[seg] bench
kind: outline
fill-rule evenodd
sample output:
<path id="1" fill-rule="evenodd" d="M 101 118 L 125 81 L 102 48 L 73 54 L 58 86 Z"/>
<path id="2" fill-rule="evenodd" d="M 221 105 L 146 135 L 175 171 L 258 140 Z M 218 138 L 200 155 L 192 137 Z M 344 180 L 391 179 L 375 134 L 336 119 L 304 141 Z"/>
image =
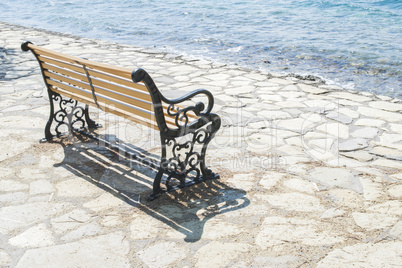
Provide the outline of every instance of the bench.
<path id="1" fill-rule="evenodd" d="M 102 142 L 107 146 L 116 149 L 115 145 L 87 131 L 99 127 L 89 116 L 89 105 L 104 111 L 130 120 L 158 131 L 160 135 L 161 149 L 161 161 L 156 164 L 142 159 L 142 163 L 158 170 L 153 182 L 153 191 L 149 198 L 154 199 L 164 192 L 194 184 L 208 179 L 219 178 L 218 174 L 213 173 L 206 165 L 205 160 L 207 146 L 220 127 L 221 121 L 218 115 L 211 113 L 214 103 L 213 95 L 209 91 L 202 89 L 196 90 L 176 99 L 168 99 L 161 93 L 148 73 L 144 69 L 131 70 L 67 55 L 37 46 L 28 41 L 21 44 L 22 51 L 31 51 L 38 60 L 43 78 L 46 85 L 50 103 L 50 115 L 45 128 L 45 137 L 42 142 L 50 141 L 55 137 L 63 136 L 66 131 L 71 134 L 80 133 Z M 206 98 L 208 102 L 207 106 L 202 102 L 192 103 L 184 108 L 182 104 L 200 97 Z M 125 155 L 135 160 L 140 157 L 126 150 Z M 179 184 L 173 187 L 168 183 L 174 178 Z M 165 189 L 161 188 L 164 175 L 166 174 Z"/>

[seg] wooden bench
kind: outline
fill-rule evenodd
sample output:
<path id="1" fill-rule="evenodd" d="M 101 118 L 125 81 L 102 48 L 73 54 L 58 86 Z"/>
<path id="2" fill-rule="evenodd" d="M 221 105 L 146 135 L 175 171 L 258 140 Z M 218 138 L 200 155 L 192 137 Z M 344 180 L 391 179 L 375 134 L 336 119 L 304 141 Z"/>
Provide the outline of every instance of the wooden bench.
<path id="1" fill-rule="evenodd" d="M 45 138 L 41 141 L 49 141 L 64 134 L 63 129 L 67 129 L 70 134 L 78 132 L 99 140 L 99 136 L 86 131 L 99 126 L 89 116 L 88 105 L 125 118 L 159 131 L 161 143 L 161 159 L 159 164 L 153 164 L 144 160 L 142 162 L 158 169 L 153 184 L 153 191 L 151 198 L 156 198 L 160 193 L 174 189 L 168 185 L 172 178 L 178 180 L 179 188 L 219 176 L 206 167 L 205 158 L 207 146 L 220 127 L 221 121 L 218 115 L 211 113 L 214 103 L 213 95 L 209 91 L 202 89 L 196 90 L 176 99 L 168 99 L 159 91 L 149 74 L 143 69 L 133 70 L 117 67 L 63 54 L 37 46 L 28 41 L 20 45 L 23 51 L 31 51 L 38 61 L 48 93 L 50 102 L 50 115 L 45 128 Z M 182 108 L 183 103 L 200 96 L 209 100 L 207 106 L 200 102 Z M 161 187 L 163 175 L 166 175 L 166 190 Z M 103 140 L 104 144 L 113 148 L 113 143 Z M 126 155 L 136 159 L 135 155 L 126 151 Z"/>

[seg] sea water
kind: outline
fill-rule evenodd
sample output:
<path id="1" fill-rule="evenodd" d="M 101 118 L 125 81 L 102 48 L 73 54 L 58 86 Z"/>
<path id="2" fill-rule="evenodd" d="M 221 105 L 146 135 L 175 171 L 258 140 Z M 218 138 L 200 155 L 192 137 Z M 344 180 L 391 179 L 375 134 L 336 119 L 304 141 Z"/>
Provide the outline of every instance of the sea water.
<path id="1" fill-rule="evenodd" d="M 248 1 L 232 0 L 194 0 L 190 1 L 170 0 L 29 0 L 0 0 L 0 21 L 41 28 L 86 37 L 101 39 L 144 47 L 152 47 L 162 51 L 221 62 L 270 72 L 291 74 L 306 77 L 310 75 L 322 78 L 329 84 L 334 84 L 349 89 L 368 92 L 402 98 L 401 80 L 402 50 L 402 0 L 252 0 Z"/>

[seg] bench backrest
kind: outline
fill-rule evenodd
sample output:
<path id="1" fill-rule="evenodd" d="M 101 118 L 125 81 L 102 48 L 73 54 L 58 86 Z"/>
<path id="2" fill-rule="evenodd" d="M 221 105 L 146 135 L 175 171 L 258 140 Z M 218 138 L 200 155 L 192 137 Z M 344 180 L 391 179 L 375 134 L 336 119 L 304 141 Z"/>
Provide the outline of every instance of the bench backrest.
<path id="1" fill-rule="evenodd" d="M 36 57 L 41 67 L 45 82 L 50 90 L 62 95 L 93 106 L 97 106 L 103 110 L 126 118 L 155 129 L 159 129 L 157 119 L 155 115 L 156 107 L 162 107 L 165 119 L 159 120 L 159 126 L 161 126 L 161 122 L 172 128 L 176 128 L 173 118 L 166 114 L 166 107 L 159 101 L 155 103 L 146 85 L 141 82 L 133 82 L 132 77 L 132 70 L 105 64 L 95 62 L 57 52 L 26 42 L 27 49 L 31 50 Z"/>

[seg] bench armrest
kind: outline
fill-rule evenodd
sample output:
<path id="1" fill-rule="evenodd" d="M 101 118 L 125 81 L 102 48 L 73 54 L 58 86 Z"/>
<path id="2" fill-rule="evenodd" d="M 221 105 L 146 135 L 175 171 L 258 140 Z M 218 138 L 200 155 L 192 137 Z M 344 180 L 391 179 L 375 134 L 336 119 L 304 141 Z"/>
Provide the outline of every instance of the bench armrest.
<path id="1" fill-rule="evenodd" d="M 165 103 L 169 104 L 169 107 L 168 112 L 172 112 L 174 108 L 174 106 L 183 102 L 190 100 L 194 97 L 200 95 L 205 95 L 208 99 L 208 105 L 206 110 L 204 112 L 205 106 L 206 105 L 202 102 L 198 102 L 195 106 L 189 106 L 185 108 L 179 109 L 182 111 L 187 113 L 189 111 L 193 111 L 196 115 L 200 116 L 204 116 L 209 114 L 212 110 L 214 103 L 214 98 L 212 94 L 212 93 L 207 90 L 203 89 L 198 89 L 184 95 L 184 96 L 174 99 L 169 99 L 165 98 L 162 94 L 162 99 Z"/>
<path id="2" fill-rule="evenodd" d="M 152 79 L 146 71 L 142 69 L 138 69 L 132 73 L 132 77 L 133 81 L 138 83 L 142 81 L 147 87 L 150 93 L 155 104 L 160 104 L 163 110 L 162 103 L 166 103 L 168 106 L 166 110 L 167 115 L 175 118 L 175 125 L 180 129 L 189 127 L 191 129 L 197 126 L 199 127 L 209 121 L 209 119 L 212 115 L 211 113 L 214 103 L 214 98 L 211 92 L 205 89 L 199 89 L 188 93 L 181 97 L 174 99 L 169 99 L 164 96 L 157 88 Z M 208 99 L 207 108 L 205 109 L 206 105 L 202 102 L 199 102 L 194 105 L 189 106 L 185 107 L 180 107 L 178 104 L 191 100 L 192 98 L 201 95 L 205 95 Z M 195 117 L 188 114 L 193 112 L 198 118 L 190 123 L 189 117 Z"/>
<path id="3" fill-rule="evenodd" d="M 195 90 L 179 98 L 173 99 L 168 99 L 161 94 L 161 93 L 157 88 L 154 82 L 150 76 L 145 70 L 141 69 L 136 69 L 138 70 L 133 71 L 131 76 L 133 81 L 137 83 L 143 81 L 150 92 L 151 96 L 155 97 L 155 94 L 158 95 L 158 101 L 162 101 L 168 104 L 173 106 L 183 102 L 189 100 L 195 96 L 205 94 L 208 98 L 208 105 L 206 111 L 202 112 L 206 106 L 201 102 L 196 104 L 194 112 L 198 115 L 208 115 L 212 110 L 214 103 L 214 99 L 212 94 L 208 90 L 202 89 Z M 154 98 L 153 99 L 155 102 Z"/>
<path id="4" fill-rule="evenodd" d="M 204 122 L 204 125 L 208 120 L 204 120 L 209 116 L 214 104 L 214 98 L 212 94 L 208 90 L 202 89 L 198 89 L 184 95 L 184 96 L 174 99 L 167 99 L 162 95 L 161 97 L 163 101 L 168 104 L 167 111 L 168 115 L 175 118 L 175 123 L 177 127 L 188 127 L 186 126 L 196 125 L 200 126 L 200 123 Z M 205 110 L 205 104 L 202 102 L 198 102 L 194 105 L 189 106 L 185 107 L 180 107 L 176 105 L 190 100 L 195 97 L 200 95 L 205 95 L 208 99 L 208 105 Z M 192 112 L 199 118 L 189 124 L 189 117 L 191 117 L 187 114 Z M 203 118 L 203 121 L 198 119 Z"/>

